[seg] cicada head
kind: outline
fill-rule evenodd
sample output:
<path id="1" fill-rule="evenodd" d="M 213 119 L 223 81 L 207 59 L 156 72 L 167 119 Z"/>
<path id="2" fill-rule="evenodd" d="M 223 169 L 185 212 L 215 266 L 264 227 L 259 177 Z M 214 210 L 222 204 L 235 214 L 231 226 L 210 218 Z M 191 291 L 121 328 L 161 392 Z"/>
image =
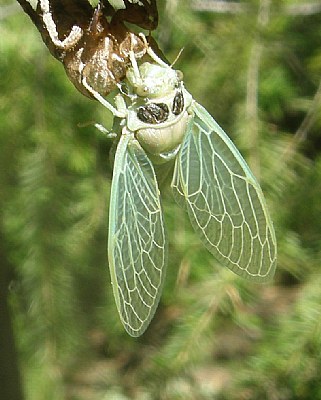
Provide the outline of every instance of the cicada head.
<path id="1" fill-rule="evenodd" d="M 135 94 L 141 97 L 156 98 L 164 96 L 173 92 L 179 85 L 182 79 L 182 73 L 173 69 L 169 66 L 166 66 L 145 62 L 137 69 L 133 67 L 129 68 L 126 74 L 127 79 Z"/>

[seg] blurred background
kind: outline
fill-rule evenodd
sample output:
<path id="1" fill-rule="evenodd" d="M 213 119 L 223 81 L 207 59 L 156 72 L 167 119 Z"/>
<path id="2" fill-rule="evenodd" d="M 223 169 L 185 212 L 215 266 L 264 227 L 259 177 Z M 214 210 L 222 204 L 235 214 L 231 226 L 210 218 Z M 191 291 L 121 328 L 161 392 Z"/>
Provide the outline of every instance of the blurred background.
<path id="1" fill-rule="evenodd" d="M 243 1 L 159 0 L 160 25 L 153 35 L 171 63 L 184 48 L 174 67 L 183 71 L 186 87 L 226 131 L 245 157 L 262 185 L 275 226 L 278 243 L 278 266 L 274 283 L 262 285 L 247 282 L 220 266 L 205 249 L 191 228 L 184 211 L 175 204 L 169 187 L 163 189 L 162 197 L 169 242 L 169 262 L 164 290 L 156 315 L 146 333 L 138 339 L 129 337 L 120 323 L 112 294 L 106 252 L 109 196 L 112 173 L 109 157 L 111 142 L 91 125 L 78 127 L 95 121 L 111 127 L 112 117 L 103 106 L 79 94 L 66 77 L 62 65 L 50 55 L 35 27 L 14 0 L 0 0 L 0 371 L 0 396 L 2 400 L 107 400 L 306 399 L 321 399 L 321 45 L 321 2 L 316 0 L 249 0 Z"/>

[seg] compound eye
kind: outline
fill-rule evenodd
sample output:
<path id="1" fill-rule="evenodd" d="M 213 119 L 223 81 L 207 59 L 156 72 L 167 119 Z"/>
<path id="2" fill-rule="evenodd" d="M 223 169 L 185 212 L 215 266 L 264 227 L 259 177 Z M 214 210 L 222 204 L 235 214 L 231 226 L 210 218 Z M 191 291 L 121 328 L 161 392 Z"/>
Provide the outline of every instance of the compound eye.
<path id="1" fill-rule="evenodd" d="M 183 72 L 179 70 L 176 70 L 176 75 L 179 82 L 183 81 Z"/>
<path id="2" fill-rule="evenodd" d="M 137 115 L 138 119 L 142 121 L 143 122 L 150 124 L 158 124 L 164 122 L 168 119 L 169 114 L 169 110 L 168 106 L 164 103 L 151 103 L 144 106 L 142 106 L 138 108 Z"/>

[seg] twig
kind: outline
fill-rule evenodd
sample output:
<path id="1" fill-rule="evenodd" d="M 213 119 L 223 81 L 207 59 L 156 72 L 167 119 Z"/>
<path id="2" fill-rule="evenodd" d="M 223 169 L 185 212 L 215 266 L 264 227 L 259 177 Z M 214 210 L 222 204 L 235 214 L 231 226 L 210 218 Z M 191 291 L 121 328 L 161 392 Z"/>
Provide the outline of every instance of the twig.
<path id="1" fill-rule="evenodd" d="M 38 15 L 31 5 L 27 0 L 17 0 L 17 1 L 20 5 L 24 11 L 30 18 L 34 24 L 38 29 L 42 26 L 41 25 Z"/>
<path id="2" fill-rule="evenodd" d="M 192 9 L 199 11 L 203 11 L 215 13 L 229 13 L 234 14 L 247 12 L 251 9 L 250 4 L 226 1 L 222 0 L 192 0 Z M 304 15 L 311 15 L 321 13 L 321 1 L 317 2 L 314 2 L 295 5 L 285 5 L 282 10 L 285 15 L 299 16 Z"/>
<path id="3" fill-rule="evenodd" d="M 247 8 L 248 8 L 246 4 L 241 4 L 237 2 L 233 2 L 204 0 L 195 0 L 193 1 L 192 2 L 192 9 L 199 11 L 205 11 L 219 13 L 238 13 L 245 12 Z"/>
<path id="4" fill-rule="evenodd" d="M 294 5 L 289 5 L 285 7 L 285 12 L 290 15 L 311 15 L 319 13 L 321 13 L 321 3 L 319 2 L 312 2 L 314 3 L 309 3 Z"/>
<path id="5" fill-rule="evenodd" d="M 259 128 L 258 105 L 258 95 L 259 73 L 262 52 L 263 50 L 262 44 L 258 35 L 255 39 L 251 49 L 248 69 L 247 80 L 246 116 L 250 147 L 249 157 L 248 161 L 256 177 L 259 178 L 260 172 L 259 142 Z M 270 16 L 270 7 L 271 3 L 270 0 L 261 0 L 257 20 L 259 30 L 267 26 Z"/>
<path id="6" fill-rule="evenodd" d="M 297 130 L 292 139 L 292 140 L 285 149 L 280 158 L 284 164 L 290 159 L 296 149 L 299 145 L 301 143 L 306 139 L 310 130 L 314 124 L 318 116 L 320 105 L 321 107 L 321 80 L 320 80 L 318 88 L 313 98 L 312 103 L 309 109 Z"/>

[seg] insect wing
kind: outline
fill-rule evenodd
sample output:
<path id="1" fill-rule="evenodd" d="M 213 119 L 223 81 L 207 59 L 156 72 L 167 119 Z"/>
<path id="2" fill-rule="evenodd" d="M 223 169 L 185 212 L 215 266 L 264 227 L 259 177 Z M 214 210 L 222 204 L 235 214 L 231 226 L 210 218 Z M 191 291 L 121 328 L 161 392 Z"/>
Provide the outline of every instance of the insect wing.
<path id="1" fill-rule="evenodd" d="M 276 265 L 276 242 L 274 230 L 260 186 L 241 155 L 232 142 L 207 111 L 199 104 L 193 101 L 191 108 L 193 116 L 190 122 L 176 162 L 172 184 L 174 195 L 180 205 L 186 206 L 193 228 L 197 231 L 208 250 L 223 264 L 239 275 L 251 280 L 263 282 L 269 280 L 273 277 Z"/>
<path id="2" fill-rule="evenodd" d="M 167 248 L 158 186 L 152 164 L 139 144 L 132 134 L 123 134 L 120 139 L 115 156 L 114 174 L 112 182 L 110 206 L 108 256 L 114 296 L 121 320 L 127 332 L 132 336 L 140 336 L 148 326 L 154 314 L 158 304 L 164 279 L 167 257 Z"/>

